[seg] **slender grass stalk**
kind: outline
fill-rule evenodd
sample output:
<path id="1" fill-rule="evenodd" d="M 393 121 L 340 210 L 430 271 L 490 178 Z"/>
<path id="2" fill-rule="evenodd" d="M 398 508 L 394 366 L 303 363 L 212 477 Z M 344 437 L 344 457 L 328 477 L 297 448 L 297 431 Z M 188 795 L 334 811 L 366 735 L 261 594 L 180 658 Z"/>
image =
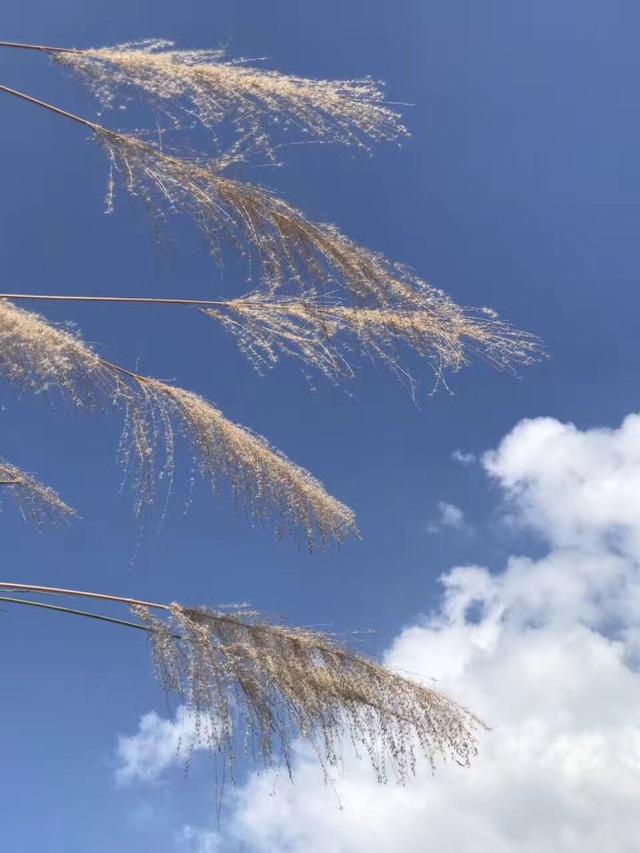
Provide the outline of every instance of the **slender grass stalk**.
<path id="1" fill-rule="evenodd" d="M 54 596 L 67 597 L 74 597 L 121 604 L 131 607 L 136 606 L 159 610 L 170 611 L 170 606 L 165 604 L 109 594 L 65 588 L 22 583 L 0 582 L 0 590 L 11 592 L 21 592 L 36 593 Z"/>
<path id="2" fill-rule="evenodd" d="M 154 630 L 150 627 L 131 621 L 83 610 L 26 599 L 7 596 L 0 596 L 0 601 L 13 604 L 32 607 L 65 614 L 78 616 L 139 630 L 149 633 Z M 179 635 L 174 635 L 176 639 L 180 639 Z"/>
<path id="3" fill-rule="evenodd" d="M 95 132 L 100 130 L 100 125 L 49 103 L 4 85 L 0 85 L 0 92 L 10 95 L 33 105 L 38 106 L 62 117 L 66 118 L 82 125 Z"/>
<path id="4" fill-rule="evenodd" d="M 42 52 L 50 54 L 63 53 L 75 53 L 79 52 L 75 49 L 49 46 L 15 42 L 7 41 L 0 41 L 0 48 L 9 48 L 34 51 Z"/>
<path id="5" fill-rule="evenodd" d="M 41 294 L 15 293 L 0 293 L 0 299 L 7 299 L 13 301 L 24 301 L 69 302 L 142 304 L 177 305 L 207 307 L 223 307 L 229 305 L 229 301 L 177 298 L 133 297 L 100 296 L 80 295 Z"/>

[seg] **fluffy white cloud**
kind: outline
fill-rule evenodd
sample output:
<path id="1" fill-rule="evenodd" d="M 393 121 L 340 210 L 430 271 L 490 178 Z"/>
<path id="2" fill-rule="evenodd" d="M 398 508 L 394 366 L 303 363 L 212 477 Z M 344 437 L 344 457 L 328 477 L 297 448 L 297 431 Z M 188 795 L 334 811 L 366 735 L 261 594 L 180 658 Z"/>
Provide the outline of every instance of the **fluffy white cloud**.
<path id="1" fill-rule="evenodd" d="M 118 783 L 124 785 L 136 782 L 155 783 L 167 768 L 184 760 L 184 756 L 193 750 L 204 748 L 201 738 L 197 738 L 195 719 L 182 705 L 177 710 L 174 721 L 164 719 L 154 712 L 147 713 L 141 718 L 137 732 L 130 736 L 120 736 L 118 740 L 116 775 Z"/>
<path id="2" fill-rule="evenodd" d="M 231 797 L 231 813 L 220 832 L 190 830 L 193 851 L 239 849 L 269 853 L 413 853 L 449 851 L 453 853 L 634 853 L 640 837 L 640 674 L 640 416 L 633 415 L 616 430 L 585 430 L 547 418 L 520 422 L 481 462 L 505 499 L 505 514 L 514 529 L 533 529 L 546 545 L 546 553 L 537 559 L 513 555 L 498 574 L 479 566 L 456 567 L 442 577 L 443 598 L 439 608 L 402 632 L 387 652 L 387 663 L 398 670 L 429 675 L 440 689 L 472 708 L 493 727 L 481 740 L 479 755 L 469 770 L 446 765 L 433 776 L 424 768 L 405 788 L 377 785 L 366 763 L 346 756 L 344 776 L 328 786 L 312 756 L 301 746 L 296 756 L 294 785 L 276 771 L 254 776 Z"/>
<path id="3" fill-rule="evenodd" d="M 619 429 L 596 429 L 581 431 L 571 424 L 563 424 L 551 418 L 521 421 L 501 443 L 497 450 L 484 455 L 483 464 L 514 503 L 515 518 L 539 531 L 553 546 L 590 547 L 616 552 L 621 551 L 633 558 L 640 557 L 640 415 L 634 414 L 627 417 Z"/>

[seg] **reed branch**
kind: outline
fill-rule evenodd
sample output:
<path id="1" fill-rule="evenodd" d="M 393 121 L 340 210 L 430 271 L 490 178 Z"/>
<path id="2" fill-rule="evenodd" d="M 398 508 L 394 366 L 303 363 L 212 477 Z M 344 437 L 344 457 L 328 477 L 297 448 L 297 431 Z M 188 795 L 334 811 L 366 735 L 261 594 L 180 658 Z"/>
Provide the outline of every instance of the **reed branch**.
<path id="1" fill-rule="evenodd" d="M 52 111 L 86 125 L 108 154 L 113 173 L 119 173 L 128 192 L 142 199 L 151 215 L 164 219 L 166 209 L 181 211 L 192 217 L 203 233 L 214 256 L 220 260 L 223 240 L 242 252 L 256 256 L 262 272 L 262 286 L 269 297 L 292 283 L 306 300 L 341 286 L 356 305 L 344 309 L 362 308 L 375 312 L 395 312 L 392 338 L 401 326 L 404 332 L 411 327 L 412 342 L 432 357 L 437 376 L 446 368 L 457 369 L 467 362 L 466 352 L 475 352 L 500 367 L 531 363 L 540 349 L 537 340 L 499 320 L 490 309 L 464 309 L 405 267 L 351 241 L 333 225 L 313 223 L 304 214 L 263 187 L 229 178 L 226 173 L 234 156 L 213 161 L 179 158 L 133 136 L 117 133 L 54 107 Z M 360 315 L 355 324 L 353 314 L 342 313 L 341 322 L 356 329 L 359 339 L 384 359 L 390 327 L 381 314 Z M 1 90 L 48 109 L 52 106 L 2 86 Z M 406 371 L 386 355 L 387 363 L 402 376 Z M 109 181 L 108 206 L 113 206 L 114 178 Z M 398 322 L 398 313 L 411 315 L 408 324 L 403 316 Z M 381 331 L 386 341 L 379 347 Z"/>
<path id="2" fill-rule="evenodd" d="M 139 621 L 135 622 L 75 608 L 3 595 L 1 601 L 87 618 L 145 631 L 151 642 L 156 674 L 167 694 L 179 698 L 193 715 L 196 734 L 191 749 L 200 743 L 222 759 L 233 775 L 240 744 L 263 767 L 280 760 L 291 770 L 290 756 L 293 739 L 302 737 L 311 743 L 325 769 L 338 763 L 345 739 L 367 754 L 379 782 L 386 782 L 393 776 L 402 783 L 414 772 L 420 754 L 434 768 L 436 761 L 449 758 L 466 766 L 475 753 L 476 732 L 485 725 L 462 706 L 416 681 L 401 676 L 341 645 L 335 637 L 313 631 L 267 622 L 252 611 L 223 612 L 209 608 L 145 602 L 114 595 L 3 581 L 0 586 L 5 592 L 77 597 L 126 605 Z"/>
<path id="3" fill-rule="evenodd" d="M 321 483 L 270 445 L 264 438 L 228 420 L 215 406 L 192 392 L 142 375 L 100 357 L 72 331 L 53 326 L 38 315 L 21 309 L 6 300 L 0 300 L 0 376 L 34 393 L 53 387 L 76 406 L 98 412 L 117 408 L 124 411 L 125 423 L 120 455 L 124 469 L 130 474 L 136 497 L 135 509 L 138 514 L 154 504 L 159 479 L 169 495 L 173 480 L 177 442 L 180 437 L 190 446 L 195 469 L 216 493 L 225 483 L 250 520 L 272 526 L 278 538 L 289 534 L 303 539 L 309 547 L 326 547 L 331 540 L 340 542 L 357 532 L 353 511 L 327 493 Z M 162 459 L 158 461 L 158 448 L 162 448 Z"/>
<path id="4" fill-rule="evenodd" d="M 12 42 L 0 42 L 0 47 L 35 51 L 49 55 L 59 64 L 79 76 L 97 98 L 103 108 L 124 105 L 135 96 L 150 104 L 154 111 L 167 117 L 174 128 L 197 122 L 204 126 L 217 143 L 217 127 L 225 121 L 242 137 L 251 138 L 253 146 L 275 160 L 275 150 L 268 125 L 279 131 L 293 130 L 314 141 L 356 146 L 367 150 L 373 141 L 393 141 L 409 135 L 397 112 L 385 102 L 382 84 L 369 78 L 340 81 L 316 80 L 256 68 L 243 60 L 228 61 L 222 50 L 176 50 L 172 43 L 164 40 L 147 40 L 98 49 L 81 50 Z"/>

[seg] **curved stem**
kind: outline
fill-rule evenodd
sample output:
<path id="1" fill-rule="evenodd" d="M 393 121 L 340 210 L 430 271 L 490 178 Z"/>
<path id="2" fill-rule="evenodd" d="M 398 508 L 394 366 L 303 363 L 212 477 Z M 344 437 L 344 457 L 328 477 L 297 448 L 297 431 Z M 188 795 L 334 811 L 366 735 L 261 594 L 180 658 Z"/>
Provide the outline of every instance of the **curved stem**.
<path id="1" fill-rule="evenodd" d="M 7 596 L 0 596 L 0 601 L 10 603 L 27 606 L 74 615 L 123 626 L 144 631 L 148 633 L 154 633 L 154 629 L 144 625 L 131 621 L 96 613 L 43 602 Z M 180 639 L 180 635 L 172 634 L 176 638 Z"/>
<path id="2" fill-rule="evenodd" d="M 32 104 L 43 108 L 53 113 L 69 119 L 86 127 L 95 132 L 104 130 L 101 126 L 84 118 L 26 94 L 17 90 L 11 88 L 4 85 L 0 85 L 0 92 L 8 94 Z"/>
<path id="3" fill-rule="evenodd" d="M 36 51 L 55 54 L 56 53 L 79 53 L 82 51 L 75 49 L 32 44 L 7 41 L 0 41 L 0 48 L 11 48 L 16 49 Z"/>
<path id="4" fill-rule="evenodd" d="M 104 296 L 66 295 L 30 294 L 0 293 L 0 299 L 21 300 L 44 301 L 85 302 L 112 303 L 154 304 L 169 305 L 179 305 L 210 306 L 223 307 L 230 304 L 226 301 L 206 300 L 183 298 L 124 297 Z"/>
<path id="5" fill-rule="evenodd" d="M 50 595 L 61 596 L 78 597 L 146 607 L 154 609 L 159 609 L 168 611 L 172 608 L 168 605 L 125 597 L 79 590 L 20 583 L 0 582 L 0 590 L 5 590 L 11 592 L 19 592 L 23 591 Z"/>

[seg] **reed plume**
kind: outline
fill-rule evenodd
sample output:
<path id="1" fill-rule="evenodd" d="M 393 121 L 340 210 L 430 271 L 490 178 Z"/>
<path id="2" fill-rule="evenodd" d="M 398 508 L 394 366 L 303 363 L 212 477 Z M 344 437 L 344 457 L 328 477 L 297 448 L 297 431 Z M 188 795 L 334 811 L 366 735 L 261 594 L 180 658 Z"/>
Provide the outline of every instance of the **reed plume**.
<path id="1" fill-rule="evenodd" d="M 6 495 L 11 497 L 15 502 L 24 519 L 41 528 L 46 522 L 55 524 L 66 521 L 75 516 L 76 512 L 63 501 L 53 489 L 43 484 L 31 476 L 10 463 L 0 459 L 0 499 Z"/>
<path id="2" fill-rule="evenodd" d="M 195 464 L 202 477 L 215 492 L 223 482 L 227 483 L 235 499 L 245 510 L 251 520 L 262 523 L 271 522 L 278 537 L 301 534 L 309 548 L 325 548 L 331 540 L 341 542 L 357 532 L 353 511 L 328 494 L 321 483 L 308 472 L 271 447 L 265 438 L 231 422 L 213 405 L 194 393 L 151 379 L 137 378 L 136 408 L 128 415 L 134 438 L 135 462 L 140 463 L 139 494 L 143 500 L 153 491 L 152 467 L 138 452 L 141 434 L 145 457 L 159 438 L 166 454 L 162 472 L 171 479 L 174 468 L 175 435 L 182 434 L 193 450 Z M 131 443 L 126 451 L 131 459 Z"/>
<path id="3" fill-rule="evenodd" d="M 313 631 L 269 624 L 252 613 L 224 613 L 205 608 L 185 608 L 176 604 L 170 606 L 169 619 L 158 618 L 148 607 L 133 604 L 132 611 L 149 630 L 157 676 L 166 693 L 177 695 L 195 717 L 196 738 L 233 768 L 236 751 L 242 746 L 258 763 L 269 765 L 278 757 L 289 767 L 291 742 L 298 736 L 310 741 L 325 769 L 339 762 L 341 742 L 346 737 L 367 754 L 381 783 L 393 775 L 402 783 L 414 772 L 420 752 L 434 768 L 437 758 L 450 758 L 466 766 L 475 752 L 475 732 L 482 724 L 470 712 L 438 693 L 390 671 L 338 645 L 332 638 Z"/>
<path id="4" fill-rule="evenodd" d="M 97 49 L 51 53 L 55 60 L 81 77 L 105 108 L 113 107 L 132 95 L 141 96 L 157 111 L 168 116 L 175 127 L 193 119 L 214 132 L 224 122 L 229 122 L 240 135 L 250 137 L 265 150 L 272 151 L 268 124 L 284 130 L 295 129 L 313 140 L 365 147 L 372 141 L 391 141 L 408 135 L 399 115 L 385 103 L 381 84 L 370 79 L 332 81 L 307 79 L 249 66 L 245 61 L 227 61 L 222 50 L 175 50 L 172 42 L 163 40 L 146 40 Z"/>
<path id="5" fill-rule="evenodd" d="M 58 389 L 76 405 L 91 408 L 102 405 L 105 399 L 116 401 L 123 389 L 120 377 L 109 367 L 82 341 L 73 327 L 54 326 L 37 314 L 19 308 L 4 299 L 0 301 L 0 375 L 13 384 L 37 393 L 45 393 L 54 388 Z"/>
<path id="6" fill-rule="evenodd" d="M 534 337 L 516 330 L 485 312 L 460 308 L 443 294 L 433 290 L 429 308 L 368 308 L 348 307 L 310 293 L 297 297 L 266 296 L 260 292 L 202 309 L 206 315 L 221 322 L 237 340 L 240 348 L 258 371 L 273 366 L 281 355 L 291 356 L 318 370 L 334 382 L 354 374 L 352 338 L 361 352 L 379 360 L 414 391 L 415 383 L 403 356 L 403 350 L 411 350 L 429 363 L 438 378 L 445 369 L 459 370 L 474 353 L 500 368 L 508 368 L 533 361 L 539 351 L 539 344 Z"/>
<path id="7" fill-rule="evenodd" d="M 167 154 L 154 145 L 130 134 L 122 134 L 96 127 L 95 136 L 107 153 L 112 169 L 107 199 L 107 210 L 113 206 L 114 173 L 120 174 L 127 190 L 142 199 L 152 216 L 164 219 L 166 210 L 184 212 L 196 223 L 204 235 L 214 257 L 221 261 L 222 246 L 225 241 L 241 253 L 256 257 L 260 264 L 264 288 L 272 292 L 291 282 L 300 289 L 326 291 L 341 285 L 358 303 L 372 307 L 393 306 L 414 308 L 429 305 L 435 290 L 406 268 L 389 262 L 381 255 L 358 245 L 346 237 L 333 225 L 314 223 L 301 212 L 263 187 L 228 177 L 226 173 L 234 158 L 220 158 L 214 161 L 195 158 L 188 159 Z"/>
<path id="8" fill-rule="evenodd" d="M 250 520 L 273 525 L 278 536 L 300 532 L 309 547 L 325 547 L 330 540 L 341 541 L 357 531 L 352 511 L 327 493 L 321 483 L 268 444 L 265 439 L 231 422 L 213 405 L 192 392 L 129 371 L 102 359 L 72 331 L 55 327 L 38 315 L 18 308 L 5 300 L 0 300 L 0 376 L 31 390 L 41 391 L 56 387 L 76 405 L 98 410 L 119 408 L 125 411 L 125 425 L 121 447 L 121 461 L 130 475 L 136 495 L 135 509 L 137 514 L 153 505 L 159 475 L 170 484 L 174 473 L 177 440 L 182 437 L 190 446 L 197 469 L 215 492 L 225 481 L 237 502 L 243 506 Z M 163 462 L 158 462 L 157 447 L 162 447 Z"/>
<path id="9" fill-rule="evenodd" d="M 516 333 L 506 325 L 496 322 L 495 311 L 481 309 L 485 316 L 474 325 L 461 308 L 406 267 L 389 261 L 384 256 L 359 245 L 345 236 L 333 225 L 314 223 L 301 212 L 263 187 L 227 177 L 225 173 L 231 162 L 222 158 L 215 161 L 181 158 L 164 153 L 158 147 L 133 136 L 95 128 L 95 135 L 108 154 L 112 169 L 108 195 L 108 208 L 112 207 L 114 187 L 113 172 L 120 174 L 128 191 L 142 199 L 151 215 L 163 218 L 165 209 L 186 213 L 194 220 L 204 235 L 214 256 L 220 260 L 224 241 L 244 254 L 256 257 L 261 267 L 263 289 L 272 295 L 288 284 L 294 284 L 299 292 L 309 294 L 330 292 L 337 287 L 342 287 L 359 307 L 423 312 L 423 319 L 439 313 L 441 338 L 449 343 L 458 339 L 461 325 L 465 326 L 471 339 L 482 328 L 483 343 L 493 354 L 492 361 L 519 360 L 529 351 L 527 334 Z"/>
<path id="10" fill-rule="evenodd" d="M 230 178 L 225 174 L 235 155 L 213 161 L 175 157 L 135 136 L 116 133 L 87 120 L 1 85 L 2 90 L 87 127 L 106 151 L 112 165 L 106 206 L 112 209 L 115 186 L 114 172 L 120 173 L 128 191 L 142 199 L 152 217 L 164 218 L 166 210 L 184 212 L 197 223 L 207 240 L 214 256 L 221 260 L 225 241 L 242 253 L 257 258 L 264 290 L 272 296 L 291 283 L 307 300 L 338 287 L 344 288 L 361 312 L 354 311 L 352 306 L 345 306 L 339 325 L 348 326 L 399 375 L 406 372 L 388 352 L 389 332 L 393 328 L 392 338 L 412 339 L 412 348 L 435 353 L 436 373 L 444 366 L 458 367 L 465 362 L 464 353 L 475 349 L 492 363 L 502 367 L 534 360 L 537 345 L 534 339 L 499 321 L 494 311 L 484 308 L 471 312 L 456 305 L 443 292 L 430 286 L 411 270 L 349 240 L 335 226 L 314 223 L 295 208 L 262 187 Z M 328 368 L 332 372 L 341 368 L 340 359 Z"/>

